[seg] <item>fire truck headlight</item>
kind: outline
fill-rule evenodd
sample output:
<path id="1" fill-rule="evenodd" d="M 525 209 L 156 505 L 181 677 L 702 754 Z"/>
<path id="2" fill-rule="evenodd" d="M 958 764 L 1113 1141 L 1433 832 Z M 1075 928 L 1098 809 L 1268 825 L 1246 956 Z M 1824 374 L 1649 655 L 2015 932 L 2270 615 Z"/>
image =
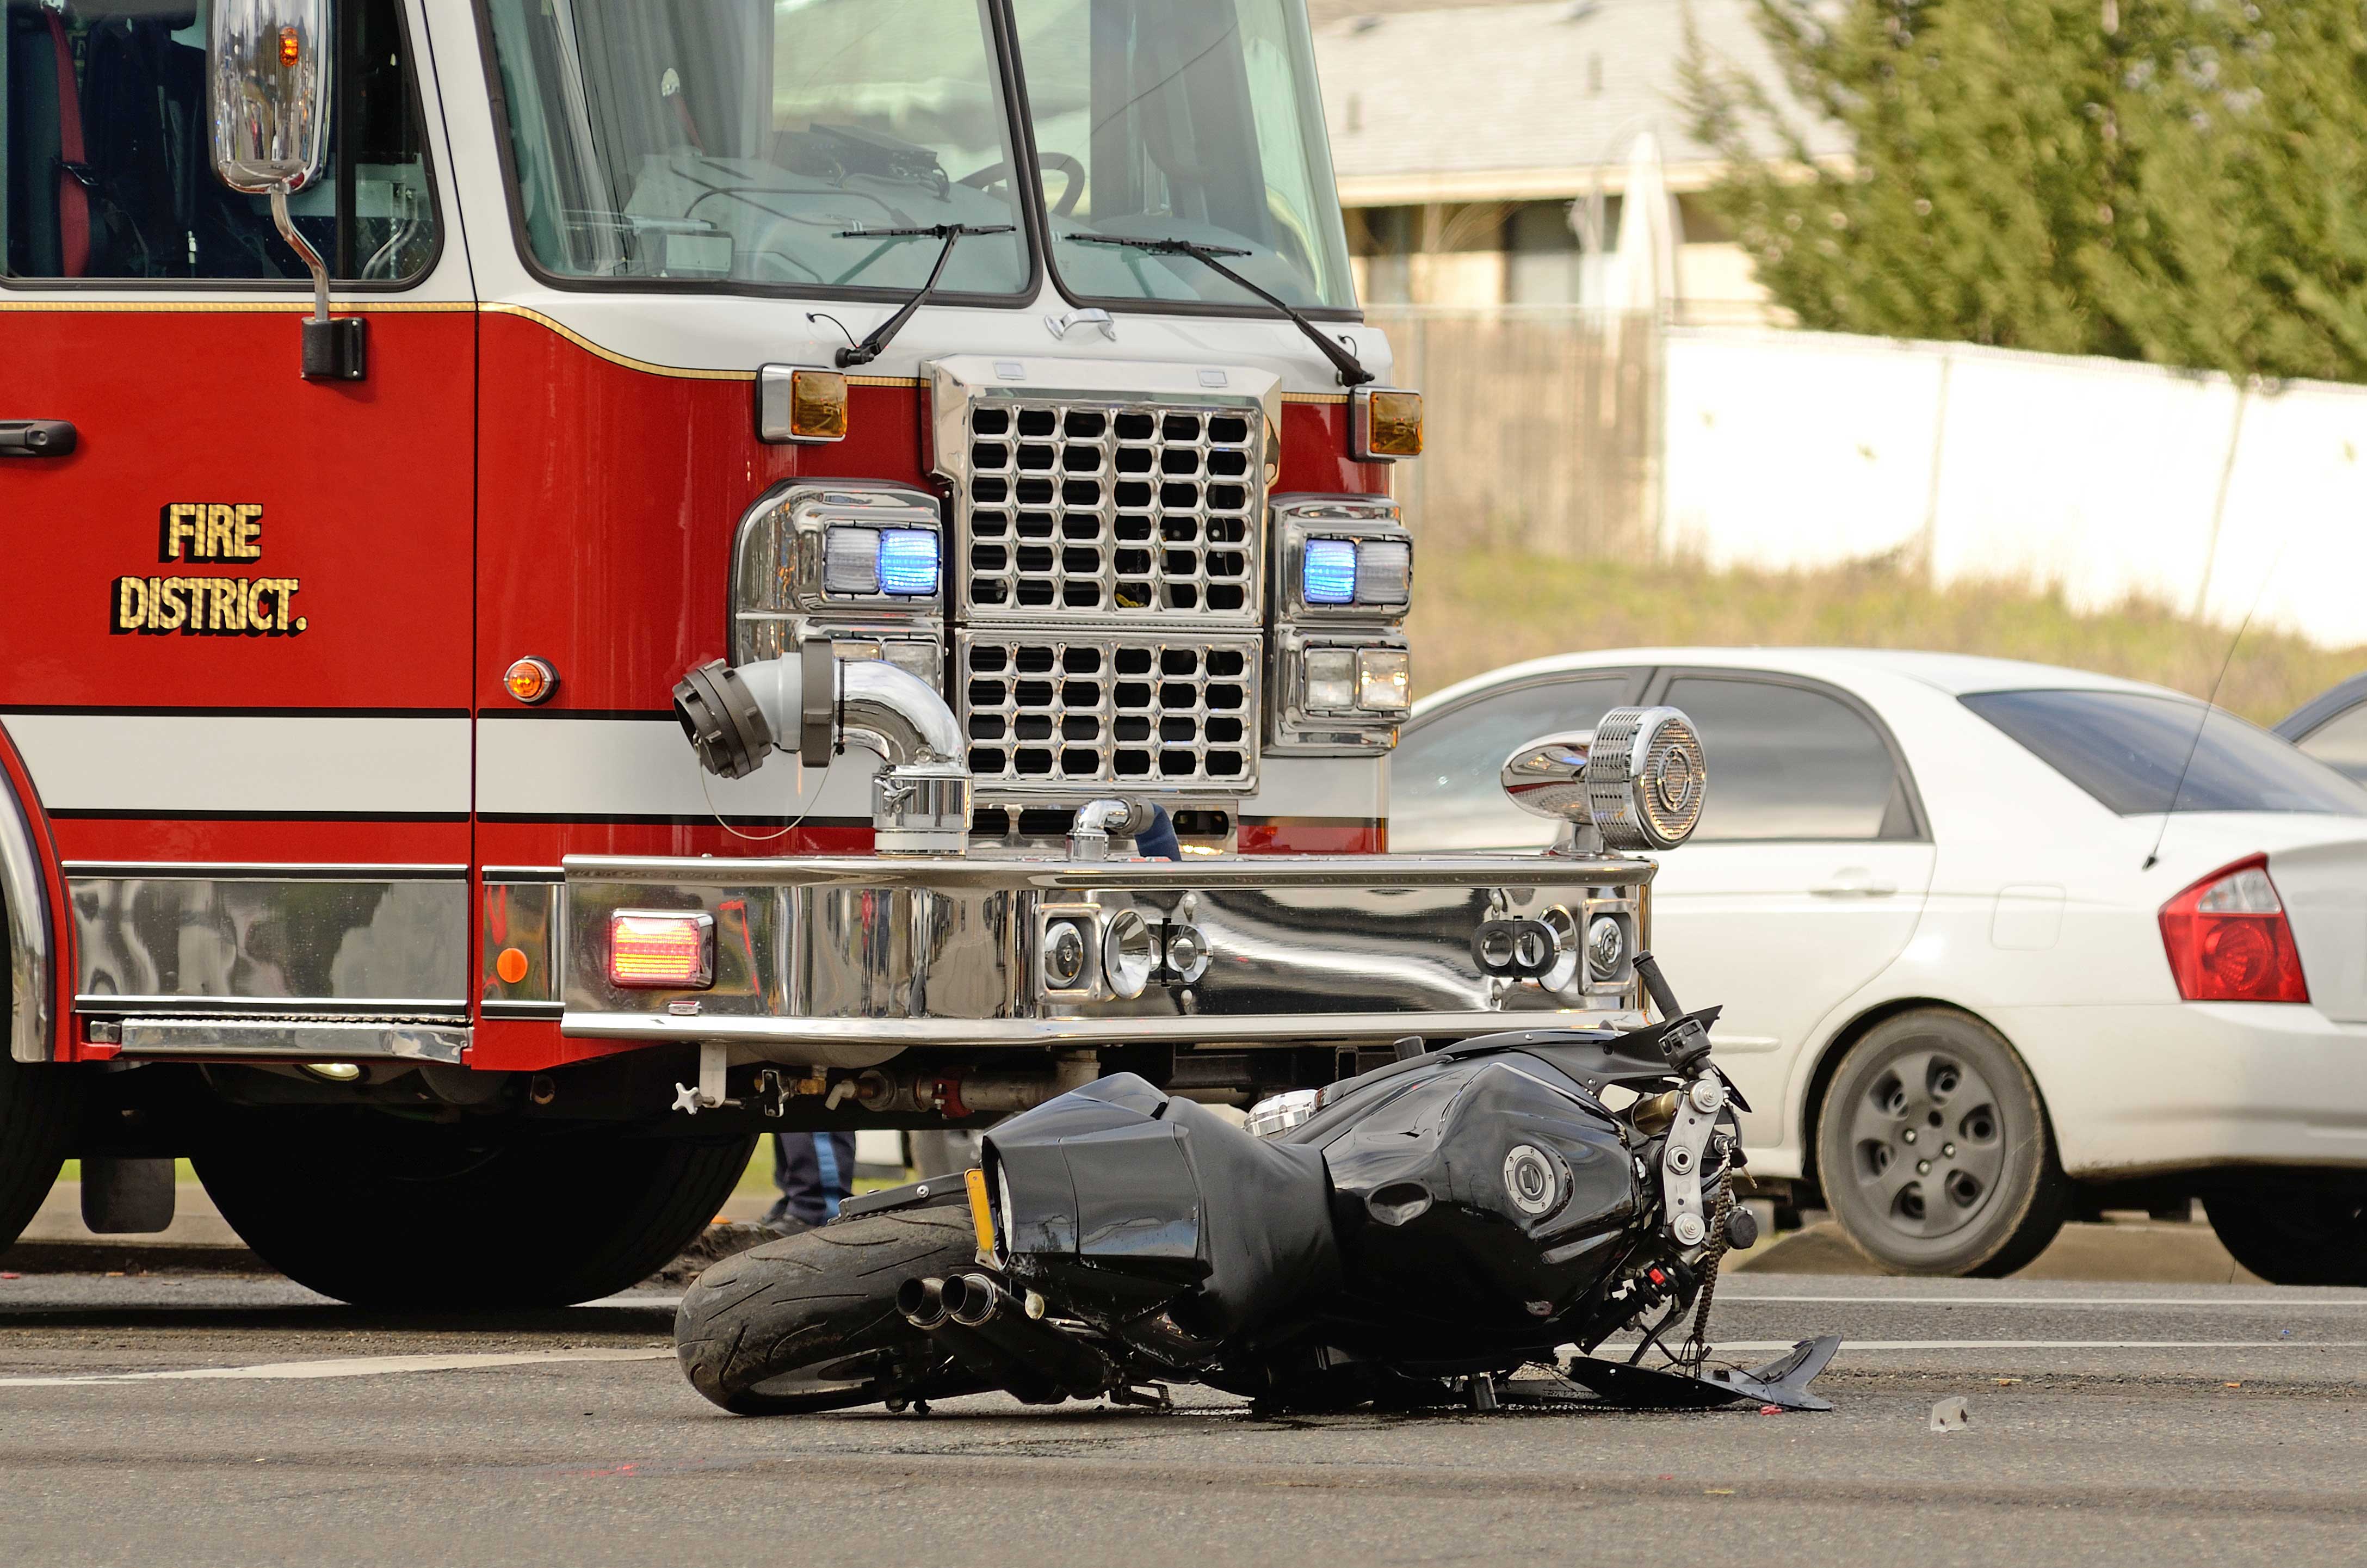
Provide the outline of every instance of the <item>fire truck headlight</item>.
<path id="1" fill-rule="evenodd" d="M 1404 540 L 1371 540 L 1357 545 L 1354 601 L 1359 605 L 1402 607 L 1410 603 L 1410 544 Z"/>
<path id="2" fill-rule="evenodd" d="M 879 550 L 882 530 L 860 527 L 832 527 L 825 529 L 823 586 L 828 594 L 871 595 L 879 592 Z"/>
<path id="3" fill-rule="evenodd" d="M 1410 653 L 1401 649 L 1365 649 L 1357 654 L 1357 708 L 1368 712 L 1402 715 L 1410 710 Z"/>
<path id="4" fill-rule="evenodd" d="M 1331 711 L 1346 710 L 1354 708 L 1355 654 L 1352 649 L 1310 649 L 1306 655 L 1304 693 L 1306 705 L 1309 710 Z"/>

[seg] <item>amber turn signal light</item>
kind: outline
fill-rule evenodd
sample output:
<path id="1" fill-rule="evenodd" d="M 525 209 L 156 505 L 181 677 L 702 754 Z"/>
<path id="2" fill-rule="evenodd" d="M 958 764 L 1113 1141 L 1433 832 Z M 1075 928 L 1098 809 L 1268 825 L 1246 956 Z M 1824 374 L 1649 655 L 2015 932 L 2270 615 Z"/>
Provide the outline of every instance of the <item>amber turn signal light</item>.
<path id="1" fill-rule="evenodd" d="M 538 705 L 548 699 L 558 688 L 559 677 L 553 666 L 539 657 L 528 655 L 519 658 L 509 666 L 504 676 L 504 686 L 515 700 L 527 705 Z"/>
<path id="2" fill-rule="evenodd" d="M 278 42 L 278 62 L 283 67 L 291 68 L 299 63 L 300 53 L 300 31 L 293 25 L 280 28 Z"/>
<path id="3" fill-rule="evenodd" d="M 845 438 L 849 429 L 848 384 L 846 377 L 839 371 L 768 364 L 760 369 L 757 386 L 757 421 L 759 438 L 773 444 L 833 442 Z"/>
<path id="4" fill-rule="evenodd" d="M 519 948 L 510 947 L 503 949 L 497 956 L 495 962 L 495 972 L 504 984 L 516 985 L 527 977 L 529 966 L 527 955 Z"/>
<path id="5" fill-rule="evenodd" d="M 1410 391 L 1360 387 L 1352 395 L 1352 450 L 1358 461 L 1390 461 L 1420 456 L 1423 449 L 1424 405 L 1422 394 Z"/>
<path id="6" fill-rule="evenodd" d="M 705 913 L 621 911 L 611 915 L 608 969 L 610 982 L 618 987 L 705 989 L 714 983 L 714 917 Z"/>

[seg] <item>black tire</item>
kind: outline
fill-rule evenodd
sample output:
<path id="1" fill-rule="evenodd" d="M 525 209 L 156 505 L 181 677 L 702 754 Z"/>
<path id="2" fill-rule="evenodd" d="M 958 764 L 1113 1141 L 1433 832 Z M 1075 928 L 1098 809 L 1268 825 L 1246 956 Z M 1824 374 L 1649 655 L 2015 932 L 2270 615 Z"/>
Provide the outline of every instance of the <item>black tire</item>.
<path id="1" fill-rule="evenodd" d="M 640 1281 L 672 1260 L 712 1219 L 751 1159 L 753 1135 L 707 1141 L 647 1138 L 607 1128 L 525 1131 L 513 1124 L 447 1126 L 368 1111 L 302 1116 L 286 1112 L 247 1119 L 193 1157 L 198 1174 L 226 1221 L 266 1262 L 308 1288 L 357 1305 L 388 1309 L 503 1310 L 565 1305 L 613 1294 Z"/>
<path id="2" fill-rule="evenodd" d="M 2042 1098 L 2023 1062 L 2004 1039 L 1980 1021 L 1955 1011 L 1927 1007 L 1884 1020 L 1851 1047 L 1834 1074 L 1823 1101 L 1818 1130 L 1818 1180 L 1833 1214 L 1861 1248 L 1887 1271 L 1897 1274 L 1999 1277 L 2026 1267 L 2053 1241 L 2067 1215 L 2070 1188 L 2058 1165 Z"/>
<path id="3" fill-rule="evenodd" d="M 2263 1174 L 2205 1190 L 2202 1199 L 2214 1232 L 2237 1263 L 2268 1282 L 2280 1285 L 2367 1286 L 2367 1195 L 2354 1176 L 2346 1180 L 2301 1173 Z"/>
<path id="4" fill-rule="evenodd" d="M 977 1244 L 966 1210 L 939 1208 L 890 1212 L 828 1225 L 727 1258 L 706 1270 L 685 1294 L 676 1319 L 677 1352 L 687 1379 L 704 1397 L 736 1415 L 763 1415 L 818 1413 L 901 1398 L 936 1399 L 981 1391 L 986 1383 L 942 1366 L 944 1358 L 895 1311 L 895 1292 L 907 1279 L 955 1273 L 974 1260 Z"/>
<path id="5" fill-rule="evenodd" d="M 6 1058 L 4 1029 L 0 1029 L 0 1251 L 13 1245 L 54 1185 L 63 1160 L 70 1153 L 81 1129 L 87 1070 L 45 1063 L 22 1063 Z M 0 1006 L 6 1006 L 7 992 L 0 985 Z"/>

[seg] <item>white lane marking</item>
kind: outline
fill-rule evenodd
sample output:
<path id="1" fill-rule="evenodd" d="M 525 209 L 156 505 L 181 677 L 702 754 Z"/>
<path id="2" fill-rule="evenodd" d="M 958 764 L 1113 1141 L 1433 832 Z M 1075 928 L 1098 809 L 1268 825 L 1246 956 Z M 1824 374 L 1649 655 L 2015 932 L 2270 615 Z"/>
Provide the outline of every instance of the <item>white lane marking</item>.
<path id="1" fill-rule="evenodd" d="M 2189 1307 L 2236 1310 L 2367 1310 L 2367 1296 L 2355 1300 L 2134 1298 L 2055 1297 L 1781 1295 L 1739 1293 L 1722 1284 L 1716 1296 L 1720 1301 L 1786 1302 L 1895 1306 L 1941 1305 L 2010 1308 L 2098 1308 Z"/>
<path id="2" fill-rule="evenodd" d="M 291 1381 L 349 1378 L 394 1374 L 470 1370 L 574 1362 L 606 1362 L 670 1359 L 675 1353 L 670 1349 L 617 1349 L 584 1351 L 362 1357 L 318 1360 L 109 1374 L 0 1377 L 0 1387 L 48 1387 L 97 1385 L 163 1381 Z"/>
<path id="3" fill-rule="evenodd" d="M 649 1309 L 678 1309 L 684 1299 L 683 1293 L 637 1293 L 626 1292 L 583 1303 L 587 1307 L 627 1307 Z"/>
<path id="4" fill-rule="evenodd" d="M 2265 1341 L 2094 1341 L 2070 1340 L 1855 1340 L 1843 1337 L 1842 1351 L 2022 1350 L 2287 1349 L 2367 1348 L 2367 1341 L 2323 1341 L 2294 1338 Z M 1726 1341 L 1714 1346 L 1715 1352 L 1777 1352 L 1794 1349 L 1795 1341 Z M 1632 1350 L 1633 1340 L 1615 1347 Z"/>

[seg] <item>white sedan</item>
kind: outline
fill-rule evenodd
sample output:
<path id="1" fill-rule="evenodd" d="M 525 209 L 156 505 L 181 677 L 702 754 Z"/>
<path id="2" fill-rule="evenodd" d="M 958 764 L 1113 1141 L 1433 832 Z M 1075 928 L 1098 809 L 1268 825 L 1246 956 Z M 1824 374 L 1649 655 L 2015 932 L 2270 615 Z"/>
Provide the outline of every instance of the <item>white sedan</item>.
<path id="1" fill-rule="evenodd" d="M 2178 693 L 2082 672 L 1987 659 L 1882 651 L 1655 649 L 1564 656 L 1500 670 L 1425 699 L 1406 726 L 1392 762 L 1392 849 L 1542 847 L 1554 825 L 1513 808 L 1499 791 L 1498 766 L 1526 740 L 1588 729 L 1612 706 L 1669 703 L 1692 716 L 1707 754 L 1708 801 L 1697 833 L 1659 862 L 1649 940 L 1686 1006 L 1724 1005 L 1713 1039 L 1722 1064 L 1755 1108 L 1743 1123 L 1751 1173 L 1814 1190 L 1874 1258 L 1897 1271 L 1999 1275 L 2031 1261 L 2076 1207 L 2157 1207 L 2200 1194 L 2217 1233 L 2243 1265 L 2276 1282 L 2367 1284 L 2367 791 L 2264 731 Z"/>

